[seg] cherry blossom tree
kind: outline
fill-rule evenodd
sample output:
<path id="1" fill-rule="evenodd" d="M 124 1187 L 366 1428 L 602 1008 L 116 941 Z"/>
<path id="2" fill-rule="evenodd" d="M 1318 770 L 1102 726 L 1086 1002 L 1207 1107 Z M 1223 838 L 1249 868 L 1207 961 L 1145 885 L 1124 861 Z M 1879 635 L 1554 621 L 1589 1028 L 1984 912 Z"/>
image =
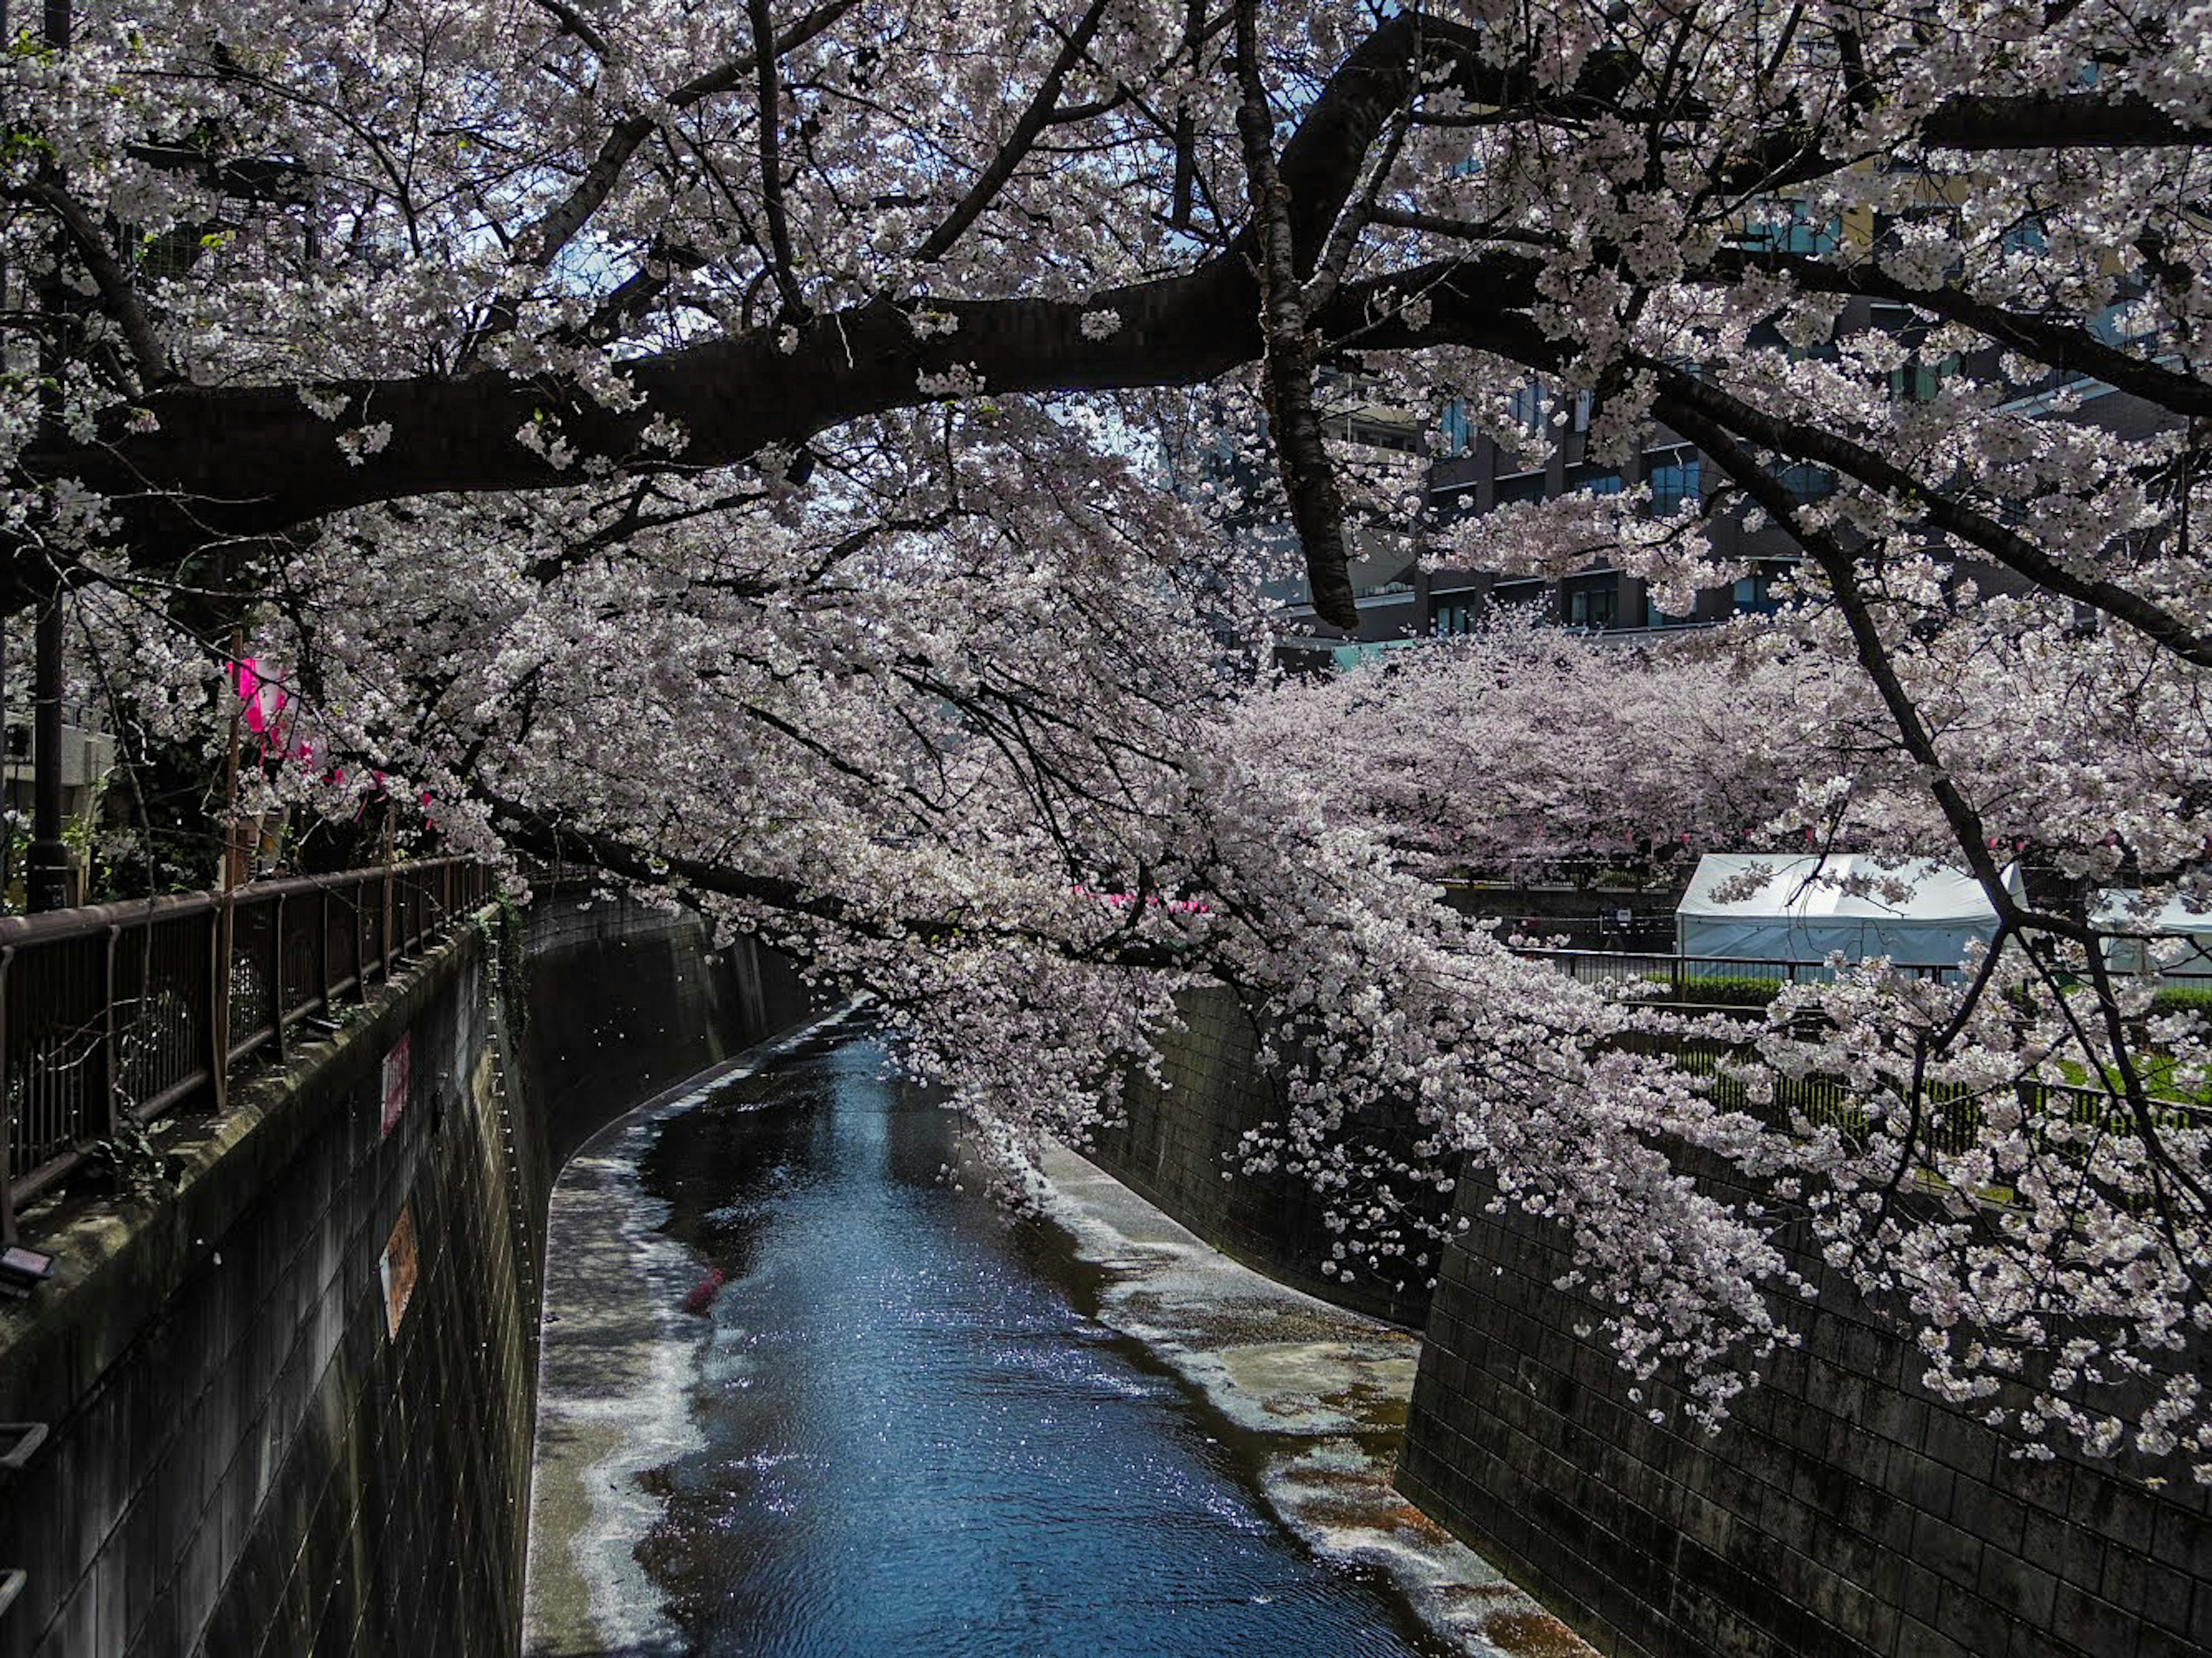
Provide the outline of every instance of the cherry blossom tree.
<path id="1" fill-rule="evenodd" d="M 1565 1224 L 1624 1360 L 1711 1419 L 1779 1339 L 1790 1223 L 1918 1334 L 1932 1380 L 2023 1433 L 2177 1458 L 2212 1479 L 2212 1414 L 2191 1374 L 2211 1314 L 2202 1028 L 2106 965 L 2104 888 L 2207 899 L 2212 574 L 2202 549 L 2211 30 L 2145 0 L 1388 5 L 1243 0 L 58 0 L 11 35 L 0 73 L 0 519 L 12 665 L 37 614 L 62 618 L 80 684 L 112 700 L 126 750 L 223 745 L 242 656 L 285 687 L 293 724 L 246 801 L 346 814 L 374 786 L 431 806 L 447 843 L 569 857 L 713 906 L 881 996 L 910 1054 L 1006 1136 L 1083 1132 L 1194 982 L 1228 984 L 1282 1037 L 1289 1108 L 1272 1155 L 1352 1193 L 1346 1114 L 1381 1100 L 1415 1114 L 1427 1149 L 1397 1183 L 1487 1170 L 1502 1198 Z M 1428 535 L 1380 471 L 1348 465 L 1316 385 L 1343 373 L 1407 407 L 1495 409 L 1532 374 L 1594 398 L 1593 455 L 1621 461 L 1656 421 L 1698 446 L 1720 486 L 1663 519 L 1635 494 L 1509 510 L 1425 544 L 1433 556 L 1561 571 L 1603 552 L 1667 598 L 1729 576 L 1716 525 L 1776 525 L 1805 557 L 1798 605 L 1686 661 L 1559 672 L 1548 744 L 1540 675 L 1505 682 L 1474 654 L 1375 695 L 1400 716 L 1260 688 L 1267 562 L 1231 526 L 1287 525 L 1322 617 L 1351 623 L 1346 519 Z M 1423 876 L 1440 830 L 1509 850 L 1722 810 L 1971 869 L 2000 920 L 1963 985 L 1904 983 L 1877 964 L 1788 994 L 1763 1028 L 1711 1028 L 1572 985 L 1442 910 Z M 1375 750 L 1414 725 L 1443 733 L 1495 811 L 1454 816 L 1389 782 Z M 1421 1270 L 1385 1217 L 1347 1230 L 1343 1271 Z M 1686 1172 L 1717 1157 L 1769 1195 L 1728 1201 Z M 1623 782 L 1610 794 L 1559 787 L 1564 748 Z M 2023 844 L 2054 877 L 2022 899 L 1999 876 Z"/>
<path id="2" fill-rule="evenodd" d="M 1234 718 L 1238 744 L 1290 756 L 1333 823 L 1362 825 L 1389 844 L 1412 868 L 1437 876 L 1522 877 L 1566 867 L 1629 866 L 1660 855 L 1686 859 L 1703 849 L 1774 844 L 1803 848 L 1807 827 L 1796 817 L 1804 754 L 1771 741 L 1771 733 L 1796 726 L 1808 702 L 1833 695 L 1832 676 L 1808 655 L 1760 655 L 1742 629 L 1656 638 L 1630 647 L 1576 636 L 1508 610 L 1472 635 L 1395 658 L 1384 669 L 1282 686 L 1240 705 Z"/>

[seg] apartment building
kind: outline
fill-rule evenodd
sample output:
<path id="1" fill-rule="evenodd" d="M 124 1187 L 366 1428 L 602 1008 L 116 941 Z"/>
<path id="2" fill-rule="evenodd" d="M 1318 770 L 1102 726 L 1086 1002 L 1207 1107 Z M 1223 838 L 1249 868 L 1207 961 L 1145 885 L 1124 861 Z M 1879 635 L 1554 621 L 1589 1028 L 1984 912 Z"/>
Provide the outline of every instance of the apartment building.
<path id="1" fill-rule="evenodd" d="M 1707 519 L 1717 563 L 1735 573 L 1700 592 L 1686 614 L 1667 614 L 1650 598 L 1642 580 L 1602 560 L 1558 580 L 1522 572 L 1442 567 L 1417 550 L 1456 522 L 1512 503 L 1546 501 L 1579 490 L 1604 495 L 1648 485 L 1653 513 L 1672 513 L 1686 501 L 1710 501 L 1722 480 L 1695 445 L 1662 425 L 1653 426 L 1627 466 L 1602 464 L 1590 454 L 1590 394 L 1560 394 L 1534 379 L 1512 392 L 1506 430 L 1480 429 L 1462 404 L 1448 404 L 1419 435 L 1426 464 L 1420 533 L 1400 539 L 1395 558 L 1363 557 L 1352 569 L 1360 626 L 1349 637 L 1316 621 L 1302 590 L 1285 591 L 1275 655 L 1290 671 L 1328 671 L 1423 639 L 1466 633 L 1497 609 L 1526 606 L 1555 626 L 1625 641 L 1776 610 L 1785 602 L 1802 556 L 1791 537 L 1771 524 L 1747 529 L 1740 513 L 1721 510 Z M 1929 329 L 1908 306 L 1855 299 L 1838 319 L 1838 337 L 1872 329 L 1899 336 L 1909 347 L 1904 366 L 1890 374 L 1890 397 L 1925 401 L 1952 375 L 1995 374 L 1996 356 L 1936 356 L 1918 349 Z M 2010 406 L 2027 415 L 2087 422 L 2133 438 L 2172 424 L 2172 415 L 2081 374 L 2053 373 L 2042 385 L 2021 389 Z M 1811 226 L 1795 204 L 1783 203 L 1768 222 L 1747 227 L 1746 243 L 1796 253 L 1827 253 L 1845 240 L 1865 245 L 1875 234 L 1871 217 Z M 1800 464 L 1777 474 L 1799 501 L 1815 501 L 1834 489 L 1834 478 L 1819 467 Z M 2009 572 L 1960 562 L 1955 579 L 1958 592 L 1994 592 L 2016 585 Z M 2098 325 L 2109 343 L 2130 346 L 2117 306 Z M 1372 442 L 1373 419 L 1340 434 L 1355 442 Z"/>

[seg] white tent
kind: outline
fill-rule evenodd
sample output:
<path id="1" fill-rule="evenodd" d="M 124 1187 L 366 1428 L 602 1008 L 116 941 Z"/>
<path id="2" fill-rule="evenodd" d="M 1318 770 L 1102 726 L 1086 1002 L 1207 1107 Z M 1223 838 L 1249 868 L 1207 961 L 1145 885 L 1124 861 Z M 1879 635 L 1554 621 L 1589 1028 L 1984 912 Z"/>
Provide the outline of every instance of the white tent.
<path id="1" fill-rule="evenodd" d="M 2212 909 L 2197 908 L 2181 897 L 2170 898 L 2153 914 L 2138 914 L 2142 895 L 2134 891 L 2115 890 L 2106 893 L 2094 918 L 2098 927 L 2185 941 L 2190 947 L 2176 959 L 2159 964 L 2160 983 L 2186 987 L 2212 986 Z M 2128 973 L 2149 971 L 2148 939 L 2134 936 L 2106 941 L 2106 959 L 2114 970 Z"/>
<path id="2" fill-rule="evenodd" d="M 1956 968 L 1971 941 L 1995 937 L 1996 913 L 1972 877 L 1925 859 L 1893 865 L 1856 855 L 1813 856 L 1772 853 L 1709 853 L 1702 857 L 1677 911 L 1677 946 L 1682 957 L 1724 957 L 1816 964 L 1835 951 L 1849 961 L 1884 956 L 1900 966 Z M 1910 896 L 1900 900 L 1885 896 L 1884 888 L 1909 885 Z M 2006 870 L 2008 890 L 2021 892 L 2017 869 Z M 1874 890 L 1854 892 L 1844 884 L 1874 883 Z"/>

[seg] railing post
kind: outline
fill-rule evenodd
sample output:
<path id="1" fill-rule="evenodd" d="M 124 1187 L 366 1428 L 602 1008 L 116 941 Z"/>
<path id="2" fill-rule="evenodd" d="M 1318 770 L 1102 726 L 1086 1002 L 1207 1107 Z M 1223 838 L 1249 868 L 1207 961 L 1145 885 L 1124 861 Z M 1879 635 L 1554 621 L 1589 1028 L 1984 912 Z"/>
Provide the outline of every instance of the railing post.
<path id="1" fill-rule="evenodd" d="M 102 1028 L 100 1048 L 100 1091 L 104 1096 L 107 1138 L 112 1140 L 118 1131 L 123 1115 L 116 1025 L 116 964 L 118 938 L 122 929 L 118 924 L 110 923 L 106 930 L 104 955 Z"/>
<path id="2" fill-rule="evenodd" d="M 287 1054 L 286 1017 L 287 1007 L 284 966 L 287 943 L 285 932 L 286 896 L 281 890 L 274 896 L 270 930 L 271 946 L 271 971 L 272 1043 L 277 1064 L 284 1063 Z"/>
<path id="3" fill-rule="evenodd" d="M 324 1017 L 328 1017 L 331 1012 L 331 995 L 328 950 L 330 927 L 330 895 L 326 886 L 319 890 L 317 939 L 318 981 L 319 987 L 319 1008 Z"/>
<path id="4" fill-rule="evenodd" d="M 208 1042 L 212 1109 L 219 1114 L 227 1109 L 229 1052 L 228 959 L 225 936 L 226 905 L 220 901 L 209 909 L 209 938 L 205 961 L 209 975 L 204 1002 L 208 1023 Z"/>
<path id="5" fill-rule="evenodd" d="M 395 880 L 393 865 L 387 860 L 382 870 L 380 930 L 380 978 L 383 982 L 388 983 L 393 958 L 392 935 L 394 915 Z"/>
<path id="6" fill-rule="evenodd" d="M 7 999 L 9 967 L 15 950 L 14 945 L 0 946 L 0 1246 L 14 1243 L 16 1236 L 13 1183 L 14 1108 L 8 1041 Z"/>
<path id="7" fill-rule="evenodd" d="M 356 993 L 358 999 L 366 1002 L 366 952 L 362 943 L 363 902 L 366 883 L 357 876 L 350 884 L 351 911 L 349 930 L 350 938 Z"/>

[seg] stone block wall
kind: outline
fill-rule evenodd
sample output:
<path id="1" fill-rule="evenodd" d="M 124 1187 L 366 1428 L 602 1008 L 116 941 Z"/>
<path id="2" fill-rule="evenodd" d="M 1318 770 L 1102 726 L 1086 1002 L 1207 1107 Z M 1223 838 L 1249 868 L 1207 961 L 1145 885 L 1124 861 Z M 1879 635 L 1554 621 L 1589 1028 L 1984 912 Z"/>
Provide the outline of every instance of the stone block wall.
<path id="1" fill-rule="evenodd" d="M 27 1570 L 25 1594 L 0 1620 L 0 1652 L 9 1658 L 496 1651 L 513 1646 L 534 1382 L 537 1266 L 544 1189 L 515 1148 L 537 1133 L 504 1081 L 483 939 L 466 932 L 386 988 L 339 1040 L 303 1048 L 291 1068 L 239 1087 L 224 1118 L 187 1124 L 173 1145 L 185 1172 L 175 1197 L 153 1206 L 88 1205 L 41 1240 L 62 1257 L 63 1277 L 0 1328 L 0 1418 L 48 1422 L 51 1442 L 0 1498 L 0 1561 Z M 397 1329 L 390 1327 L 380 1266 L 404 1217 L 416 1266 Z"/>
<path id="2" fill-rule="evenodd" d="M 0 1658 L 389 1658 L 389 1655 L 496 1655 L 518 1649 L 546 1196 L 561 1136 L 581 1137 L 661 1084 L 745 1045 L 772 1019 L 795 1020 L 805 999 L 787 968 L 750 955 L 714 957 L 697 921 L 605 905 L 528 919 L 525 950 L 466 930 L 379 991 L 334 1039 L 299 1046 L 289 1068 L 236 1084 L 225 1116 L 182 1124 L 163 1140 L 184 1170 L 177 1193 L 151 1205 L 87 1198 L 29 1218 L 62 1269 L 33 1301 L 0 1305 L 0 1421 L 41 1421 L 51 1436 L 19 1477 L 0 1473 L 0 1570 L 23 1568 L 27 1587 L 0 1619 Z"/>
<path id="3" fill-rule="evenodd" d="M 1438 1246 L 1408 1236 L 1408 1254 L 1379 1272 L 1356 1263 L 1350 1277 L 1321 1272 L 1340 1236 L 1326 1224 L 1327 1207 L 1304 1180 L 1284 1174 L 1245 1175 L 1236 1153 L 1244 1132 L 1281 1119 L 1285 1108 L 1274 1082 L 1257 1066 L 1255 1029 L 1231 992 L 1212 988 L 1182 999 L 1185 1029 L 1162 1040 L 1164 1087 L 1143 1077 L 1133 1078 L 1123 1090 L 1124 1126 L 1101 1133 L 1086 1155 L 1218 1249 L 1279 1280 L 1340 1305 L 1417 1328 L 1426 1317 Z M 1378 1114 L 1353 1123 L 1355 1133 L 1379 1144 L 1402 1147 L 1408 1133 L 1405 1118 Z M 1425 1214 L 1440 1217 L 1449 1200 L 1424 1187 L 1406 1194 Z"/>
<path id="4" fill-rule="evenodd" d="M 2066 1458 L 2045 1463 L 2014 1458 L 2011 1441 L 1921 1388 L 1912 1351 L 1802 1247 L 1794 1263 L 1820 1283 L 1819 1310 L 1796 1309 L 1803 1348 L 1781 1354 L 1717 1436 L 1683 1421 L 1668 1389 L 1648 1387 L 1640 1402 L 1601 1342 L 1575 1333 L 1593 1322 L 1590 1305 L 1553 1287 L 1569 1260 L 1552 1225 L 1517 1213 L 1486 1214 L 1488 1192 L 1470 1181 L 1460 1198 L 1470 1230 L 1449 1248 L 1429 1324 L 1398 1476 L 1404 1493 L 1534 1591 L 1603 1653 L 1662 1658 L 2169 1658 L 2212 1651 L 2212 1513 L 2202 1488 L 2138 1467 Z M 1669 1411 L 1666 1424 L 1648 1420 L 1654 1403 Z"/>
<path id="5" fill-rule="evenodd" d="M 620 1109 L 803 1020 L 814 1005 L 811 993 L 787 960 L 746 936 L 726 951 L 714 951 L 708 926 L 695 914 L 656 909 L 628 896 L 606 896 L 571 885 L 544 892 L 526 917 L 532 1007 L 525 1038 L 528 1069 L 544 1089 L 549 1154 L 556 1169 Z"/>

